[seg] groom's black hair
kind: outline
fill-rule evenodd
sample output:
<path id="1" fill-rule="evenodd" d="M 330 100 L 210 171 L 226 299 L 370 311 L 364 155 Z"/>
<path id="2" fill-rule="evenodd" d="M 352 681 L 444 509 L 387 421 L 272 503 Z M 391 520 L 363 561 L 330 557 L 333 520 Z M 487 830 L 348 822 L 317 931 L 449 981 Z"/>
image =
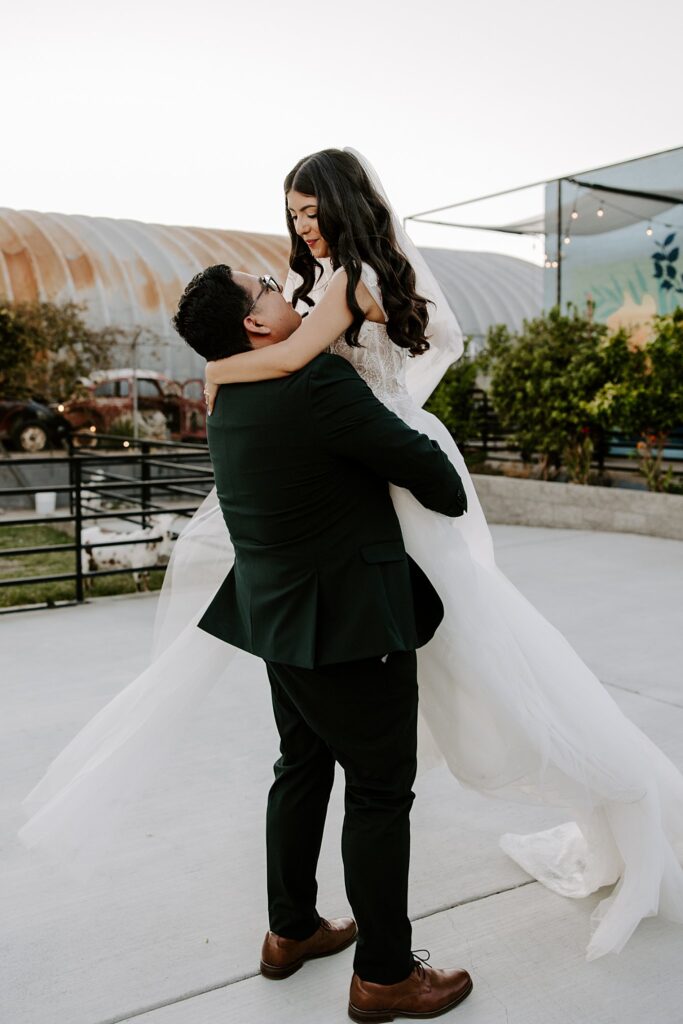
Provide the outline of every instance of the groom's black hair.
<path id="1" fill-rule="evenodd" d="M 177 311 L 172 320 L 174 328 L 187 344 L 208 361 L 223 358 L 252 348 L 249 338 L 243 323 L 252 305 L 252 298 L 248 291 L 234 281 L 231 268 L 222 264 L 208 267 L 193 277 L 180 298 Z"/>

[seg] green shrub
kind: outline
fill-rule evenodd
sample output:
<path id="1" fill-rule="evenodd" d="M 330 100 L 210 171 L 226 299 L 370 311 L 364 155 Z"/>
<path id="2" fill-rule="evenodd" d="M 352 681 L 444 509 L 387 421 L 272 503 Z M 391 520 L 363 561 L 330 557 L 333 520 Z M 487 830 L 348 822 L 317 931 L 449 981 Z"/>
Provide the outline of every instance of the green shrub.
<path id="1" fill-rule="evenodd" d="M 626 340 L 616 335 L 609 338 L 604 350 L 604 360 L 609 363 L 611 372 L 607 381 L 595 394 L 590 404 L 592 413 L 606 424 L 638 437 L 636 456 L 649 489 L 656 491 L 678 491 L 671 468 L 665 471 L 663 467 L 663 454 L 671 431 L 683 424 L 683 309 L 679 308 L 667 315 L 655 317 L 653 336 L 643 347 L 629 346 Z"/>
<path id="2" fill-rule="evenodd" d="M 517 335 L 501 324 L 490 329 L 486 349 L 478 362 L 490 374 L 492 402 L 502 425 L 527 457 L 536 452 L 541 459 L 541 475 L 545 480 L 563 466 L 573 482 L 588 483 L 592 456 L 605 451 L 609 434 L 616 431 L 638 437 L 636 456 L 649 489 L 678 491 L 671 469 L 663 469 L 663 455 L 671 430 L 683 424 L 683 310 L 679 309 L 668 315 L 655 318 L 652 339 L 642 346 L 635 345 L 624 330 L 610 334 L 606 325 L 593 321 L 590 308 L 584 316 L 571 306 L 565 315 L 556 307 L 543 316 L 527 322 Z"/>
<path id="3" fill-rule="evenodd" d="M 503 325 L 497 325 L 489 330 L 485 352 L 481 358 L 482 364 L 491 376 L 490 392 L 494 407 L 503 428 L 510 432 L 514 442 L 528 458 L 531 452 L 540 455 L 540 476 L 546 480 L 564 465 L 573 481 L 586 484 L 593 450 L 604 446 L 605 418 L 594 410 L 591 404 L 597 392 L 609 382 L 610 361 L 605 359 L 604 352 L 608 339 L 608 328 L 571 307 L 565 315 L 555 308 L 545 315 L 524 323 L 522 331 L 516 335 Z M 618 337 L 625 344 L 626 336 L 620 333 Z"/>
<path id="4" fill-rule="evenodd" d="M 56 402 L 77 393 L 79 379 L 96 370 L 110 367 L 113 350 L 124 333 L 112 327 L 96 330 L 88 327 L 83 318 L 83 307 L 72 303 L 58 304 L 47 302 L 10 303 L 0 298 L 0 394 L 19 398 L 38 398 L 46 402 Z"/>
<path id="5" fill-rule="evenodd" d="M 442 380 L 424 407 L 439 418 L 448 429 L 461 449 L 465 448 L 468 442 L 480 434 L 480 412 L 475 400 L 479 362 L 477 357 L 468 357 L 469 339 L 466 339 L 464 352 L 459 361 L 447 371 Z"/>

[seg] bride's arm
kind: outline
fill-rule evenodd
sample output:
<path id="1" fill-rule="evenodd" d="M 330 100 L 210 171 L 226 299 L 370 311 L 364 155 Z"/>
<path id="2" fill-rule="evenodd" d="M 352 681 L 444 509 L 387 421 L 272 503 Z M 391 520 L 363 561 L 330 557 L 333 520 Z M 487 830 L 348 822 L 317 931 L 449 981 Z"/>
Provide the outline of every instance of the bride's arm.
<path id="1" fill-rule="evenodd" d="M 246 382 L 283 377 L 301 369 L 327 348 L 348 329 L 353 320 L 346 298 L 347 274 L 340 268 L 332 277 L 322 298 L 293 334 L 284 341 L 207 363 L 206 370 L 206 381 L 211 384 Z M 356 298 L 362 310 L 367 313 L 366 307 L 373 302 L 365 286 L 359 282 Z"/>

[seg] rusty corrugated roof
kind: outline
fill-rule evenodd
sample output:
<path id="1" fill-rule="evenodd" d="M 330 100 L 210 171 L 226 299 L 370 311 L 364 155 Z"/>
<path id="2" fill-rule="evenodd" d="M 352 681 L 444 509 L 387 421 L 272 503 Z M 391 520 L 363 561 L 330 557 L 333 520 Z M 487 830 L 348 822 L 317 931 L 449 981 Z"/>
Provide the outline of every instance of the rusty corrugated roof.
<path id="1" fill-rule="evenodd" d="M 262 273 L 267 270 L 282 278 L 286 271 L 290 240 L 281 236 L 191 227 L 168 226 L 108 218 L 0 209 L 0 294 L 15 302 L 36 299 L 85 303 L 92 326 L 147 327 L 163 338 L 173 334 L 169 322 L 184 286 L 195 273 L 210 264 L 225 263 L 245 273 Z"/>
<path id="2" fill-rule="evenodd" d="M 137 354 L 138 364 L 180 378 L 203 374 L 203 362 L 177 336 L 170 323 L 180 294 L 191 277 L 203 267 L 223 262 L 239 270 L 258 274 L 268 271 L 284 281 L 288 264 L 289 238 L 282 236 L 192 227 L 167 226 L 111 218 L 0 209 L 0 293 L 15 301 L 37 299 L 85 303 L 89 322 L 96 327 L 111 325 L 129 329 L 148 328 L 162 345 L 143 344 Z M 481 342 L 490 324 L 500 322 L 518 330 L 523 318 L 538 315 L 542 305 L 542 270 L 529 262 L 495 254 L 425 249 L 424 254 L 465 332 Z M 131 352 L 123 348 L 115 362 L 130 364 Z"/>

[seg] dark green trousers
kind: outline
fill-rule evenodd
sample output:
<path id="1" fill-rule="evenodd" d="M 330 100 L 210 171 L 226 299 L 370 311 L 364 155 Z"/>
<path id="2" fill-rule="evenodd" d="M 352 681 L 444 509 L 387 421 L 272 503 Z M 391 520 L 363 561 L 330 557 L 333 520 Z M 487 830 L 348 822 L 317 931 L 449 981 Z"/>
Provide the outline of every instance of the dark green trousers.
<path id="1" fill-rule="evenodd" d="M 269 793 L 267 817 L 267 873 L 270 929 L 286 938 L 305 939 L 318 927 L 316 871 L 336 761 L 345 771 L 346 787 L 342 847 L 346 890 L 359 930 L 353 967 L 362 979 L 388 985 L 404 979 L 412 972 L 411 927 L 407 912 L 410 835 L 409 815 L 414 797 L 412 790 L 416 769 L 418 695 L 415 652 L 396 652 L 388 656 L 306 670 L 268 661 L 274 713 L 281 740 L 281 756 L 274 765 L 275 780 Z"/>

